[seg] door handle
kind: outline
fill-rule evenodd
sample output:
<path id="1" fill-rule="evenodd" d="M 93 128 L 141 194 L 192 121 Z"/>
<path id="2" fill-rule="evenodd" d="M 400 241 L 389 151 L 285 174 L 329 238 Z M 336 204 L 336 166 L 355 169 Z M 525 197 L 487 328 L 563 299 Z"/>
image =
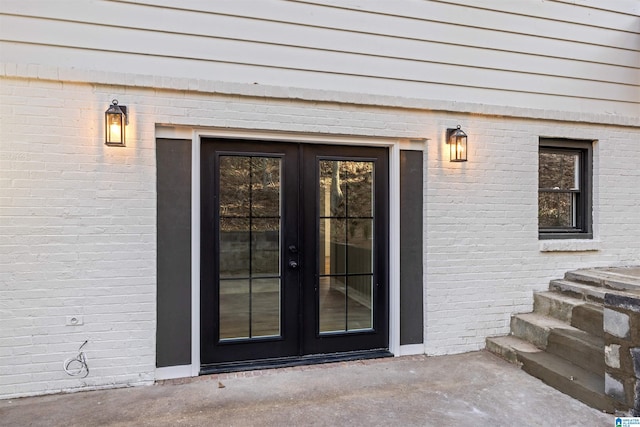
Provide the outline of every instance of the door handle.
<path id="1" fill-rule="evenodd" d="M 298 264 L 295 260 L 290 260 L 288 264 L 289 268 L 293 270 L 298 269 L 299 265 Z"/>

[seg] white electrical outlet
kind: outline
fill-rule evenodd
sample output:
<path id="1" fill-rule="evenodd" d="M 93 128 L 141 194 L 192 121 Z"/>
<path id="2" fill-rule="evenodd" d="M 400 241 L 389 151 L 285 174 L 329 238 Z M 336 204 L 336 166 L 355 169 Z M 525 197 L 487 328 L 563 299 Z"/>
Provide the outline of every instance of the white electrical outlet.
<path id="1" fill-rule="evenodd" d="M 66 319 L 66 325 L 69 326 L 76 326 L 84 324 L 83 320 L 83 316 L 79 315 L 74 315 L 76 316 L 67 316 Z"/>

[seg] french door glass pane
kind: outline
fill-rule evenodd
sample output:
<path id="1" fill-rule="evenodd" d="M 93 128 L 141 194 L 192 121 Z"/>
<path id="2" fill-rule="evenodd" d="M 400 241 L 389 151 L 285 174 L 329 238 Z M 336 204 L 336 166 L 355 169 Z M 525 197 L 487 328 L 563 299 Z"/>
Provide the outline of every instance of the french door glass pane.
<path id="1" fill-rule="evenodd" d="M 372 275 L 363 275 L 361 276 L 352 276 L 348 277 L 347 295 L 349 296 L 347 301 L 348 305 L 347 310 L 347 330 L 354 330 L 369 329 L 373 327 L 372 320 L 373 292 Z"/>
<path id="2" fill-rule="evenodd" d="M 251 246 L 250 244 L 249 219 L 243 218 L 221 218 L 219 230 L 219 264 L 220 278 L 229 278 L 248 277 L 250 265 L 248 261 L 250 256 Z"/>
<path id="3" fill-rule="evenodd" d="M 249 280 L 221 280 L 219 286 L 220 320 L 219 332 L 221 340 L 228 339 L 246 338 L 250 337 L 251 300 L 250 285 Z"/>
<path id="4" fill-rule="evenodd" d="M 262 276 L 266 275 L 279 276 L 280 270 L 280 247 L 279 218 L 273 218 L 265 219 L 256 218 L 252 219 L 251 244 L 251 276 Z"/>
<path id="5" fill-rule="evenodd" d="M 320 333 L 335 332 L 345 332 L 372 328 L 373 286 L 373 226 L 374 163 L 369 161 L 337 160 L 319 160 L 319 167 L 319 254 L 319 325 Z"/>
<path id="6" fill-rule="evenodd" d="M 256 279 L 252 280 L 252 314 L 251 318 L 252 326 L 252 337 L 276 336 L 280 336 L 280 304 L 281 298 L 280 293 L 281 291 L 280 280 L 275 277 L 270 279 Z"/>
<path id="7" fill-rule="evenodd" d="M 342 218 L 322 218 L 320 221 L 320 266 L 319 270 L 321 275 L 346 274 L 346 219 Z"/>
<path id="8" fill-rule="evenodd" d="M 319 326 L 320 332 L 342 332 L 347 330 L 346 319 L 346 288 L 343 276 L 329 277 L 320 277 L 319 290 L 319 309 L 320 313 Z"/>
<path id="9" fill-rule="evenodd" d="M 219 241 L 219 335 L 221 340 L 251 338 L 281 335 L 281 291 L 282 279 L 280 270 L 281 262 L 281 158 L 273 157 L 224 155 L 219 158 L 220 214 Z"/>

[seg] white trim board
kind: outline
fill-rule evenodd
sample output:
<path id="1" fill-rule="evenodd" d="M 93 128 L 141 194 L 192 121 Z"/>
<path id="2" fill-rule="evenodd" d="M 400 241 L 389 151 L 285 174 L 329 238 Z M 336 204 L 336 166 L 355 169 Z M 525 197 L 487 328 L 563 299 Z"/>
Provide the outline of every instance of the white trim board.
<path id="1" fill-rule="evenodd" d="M 179 378 L 190 377 L 192 369 L 192 365 L 178 365 L 180 366 L 175 366 L 156 368 L 155 371 L 155 380 L 163 380 Z"/>

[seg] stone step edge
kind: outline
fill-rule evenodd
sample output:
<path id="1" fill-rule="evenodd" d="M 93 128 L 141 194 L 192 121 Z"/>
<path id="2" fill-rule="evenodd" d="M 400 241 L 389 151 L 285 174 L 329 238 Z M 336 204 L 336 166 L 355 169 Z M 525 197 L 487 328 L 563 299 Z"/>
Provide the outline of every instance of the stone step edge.
<path id="1" fill-rule="evenodd" d="M 507 336 L 488 337 L 486 340 L 486 349 L 493 354 L 513 364 L 521 365 L 518 359 L 518 351 L 526 353 L 532 353 L 543 351 L 533 344 L 511 335 L 505 335 Z"/>
<path id="2" fill-rule="evenodd" d="M 571 296 L 590 302 L 599 304 L 603 304 L 606 294 L 610 294 L 630 298 L 639 298 L 640 294 L 630 292 L 599 287 L 564 279 L 555 279 L 550 281 L 549 290 L 567 293 Z"/>
<path id="3" fill-rule="evenodd" d="M 587 269 L 588 270 L 577 270 L 566 272 L 564 277 L 567 280 L 573 281 L 607 289 L 623 291 L 630 291 L 635 294 L 640 292 L 640 281 L 631 277 L 627 277 L 623 275 L 610 272 Z"/>

